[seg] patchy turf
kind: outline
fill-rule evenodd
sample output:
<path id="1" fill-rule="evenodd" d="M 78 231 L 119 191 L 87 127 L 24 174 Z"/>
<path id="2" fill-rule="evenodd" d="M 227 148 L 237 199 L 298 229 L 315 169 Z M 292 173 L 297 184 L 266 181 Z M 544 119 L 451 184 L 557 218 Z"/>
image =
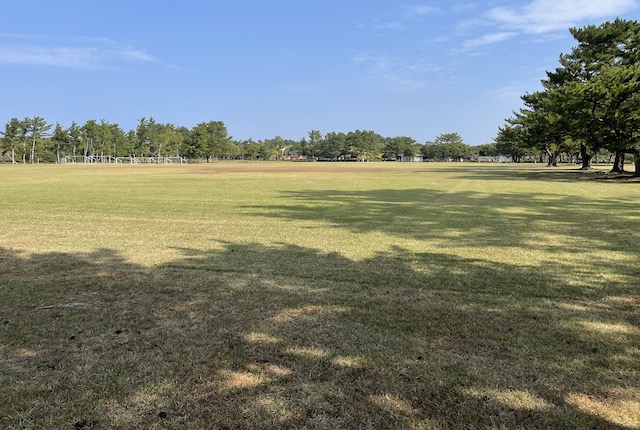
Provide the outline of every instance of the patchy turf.
<path id="1" fill-rule="evenodd" d="M 596 180 L 596 175 L 563 168 L 552 170 L 536 166 L 372 163 L 217 163 L 205 166 L 0 166 L 0 217 L 3 231 L 0 251 L 0 429 L 89 428 L 305 428 L 309 429 L 581 428 L 627 429 L 640 427 L 640 230 L 640 195 L 637 182 Z"/>

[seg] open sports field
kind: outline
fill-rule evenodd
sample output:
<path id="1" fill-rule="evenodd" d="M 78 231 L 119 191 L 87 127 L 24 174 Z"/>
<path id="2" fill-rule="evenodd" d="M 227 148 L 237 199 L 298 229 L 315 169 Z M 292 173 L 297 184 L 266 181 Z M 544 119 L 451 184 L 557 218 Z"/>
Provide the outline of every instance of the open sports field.
<path id="1" fill-rule="evenodd" d="M 265 162 L 175 166 L 0 166 L 0 429 L 147 429 L 214 429 L 435 429 L 536 428 L 627 429 L 640 428 L 640 182 L 595 179 L 604 175 L 538 166 L 416 163 L 271 163 Z"/>

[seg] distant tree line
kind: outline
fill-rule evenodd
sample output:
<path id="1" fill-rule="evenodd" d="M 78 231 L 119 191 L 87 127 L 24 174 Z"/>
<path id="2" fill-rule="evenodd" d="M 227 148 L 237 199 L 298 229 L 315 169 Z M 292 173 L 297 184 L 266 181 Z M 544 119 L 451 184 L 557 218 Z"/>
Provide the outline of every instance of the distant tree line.
<path id="1" fill-rule="evenodd" d="M 21 119 L 13 118 L 6 123 L 0 138 L 0 153 L 5 162 L 17 163 L 64 162 L 68 160 L 99 159 L 122 157 L 181 157 L 195 161 L 230 160 L 234 159 L 257 160 L 271 160 L 304 159 L 330 161 L 396 160 L 401 158 L 424 157 L 430 160 L 439 161 L 468 159 L 478 152 L 464 143 L 458 133 L 441 134 L 433 141 L 422 145 L 407 136 L 384 137 L 373 131 L 357 130 L 346 133 L 340 132 L 329 132 L 323 135 L 319 130 L 311 130 L 306 137 L 299 140 L 290 140 L 277 136 L 270 139 L 237 141 L 233 139 L 222 121 L 203 122 L 191 128 L 155 122 L 154 118 L 140 118 L 134 130 L 125 131 L 120 125 L 101 120 L 89 120 L 81 125 L 74 122 L 66 128 L 57 123 L 53 125 L 40 117 Z"/>
<path id="2" fill-rule="evenodd" d="M 223 122 L 215 121 L 199 124 L 191 129 L 171 124 L 158 123 L 152 118 L 143 118 L 139 120 L 135 130 L 126 131 L 118 125 L 104 121 L 88 120 L 82 126 L 74 122 L 66 129 L 57 123 L 53 126 L 40 117 L 20 119 L 13 118 L 6 124 L 0 138 L 0 153 L 7 160 L 13 163 L 59 162 L 68 157 L 157 157 L 176 156 L 210 160 L 215 157 L 229 157 L 235 155 L 238 151 Z"/>
<path id="3" fill-rule="evenodd" d="M 635 164 L 635 175 L 640 176 L 640 25 L 637 21 L 617 19 L 600 25 L 569 29 L 578 43 L 569 54 L 560 54 L 560 66 L 553 71 L 546 71 L 547 78 L 542 81 L 543 90 L 521 96 L 525 106 L 513 114 L 499 130 L 494 143 L 496 151 L 508 154 L 516 161 L 520 161 L 536 153 L 542 153 L 549 166 L 555 166 L 564 155 L 581 159 L 582 169 L 590 169 L 593 158 L 611 154 L 614 172 L 624 171 L 625 154 L 632 156 Z"/>

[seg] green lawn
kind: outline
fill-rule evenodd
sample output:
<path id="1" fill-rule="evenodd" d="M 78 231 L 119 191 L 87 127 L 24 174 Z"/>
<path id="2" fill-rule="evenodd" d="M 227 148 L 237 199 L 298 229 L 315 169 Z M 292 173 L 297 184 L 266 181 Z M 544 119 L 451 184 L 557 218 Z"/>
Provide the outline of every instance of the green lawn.
<path id="1" fill-rule="evenodd" d="M 0 166 L 0 429 L 121 428 L 257 429 L 284 428 L 333 429 L 640 428 L 640 184 L 577 171 L 575 166 L 550 169 L 537 165 L 483 165 L 463 163 L 236 163 L 178 166 Z"/>

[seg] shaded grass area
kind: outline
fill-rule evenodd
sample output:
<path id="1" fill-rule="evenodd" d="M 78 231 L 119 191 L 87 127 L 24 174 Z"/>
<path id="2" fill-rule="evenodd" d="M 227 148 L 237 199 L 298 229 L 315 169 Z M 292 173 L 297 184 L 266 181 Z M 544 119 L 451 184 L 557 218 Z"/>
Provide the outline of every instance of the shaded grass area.
<path id="1" fill-rule="evenodd" d="M 273 172 L 273 177 L 227 179 L 223 191 L 207 192 L 200 179 L 166 186 L 182 189 L 197 183 L 204 195 L 194 211 L 199 218 L 210 211 L 209 223 L 188 217 L 187 209 L 162 206 L 167 222 L 153 221 L 159 211 L 149 214 L 150 232 L 178 221 L 187 235 L 171 242 L 166 236 L 148 234 L 138 223 L 145 204 L 134 204 L 143 194 L 103 212 L 149 239 L 144 248 L 136 234 L 93 237 L 80 230 L 81 240 L 48 251 L 20 251 L 17 239 L 0 241 L 0 427 L 5 428 L 425 428 L 590 428 L 627 429 L 640 427 L 640 327 L 637 198 L 618 190 L 615 200 L 601 194 L 604 188 L 578 178 L 579 187 L 544 189 L 533 178 L 520 190 L 513 183 L 538 172 L 479 168 L 437 172 L 443 165 L 424 167 L 427 180 L 419 184 L 406 167 L 363 167 L 354 173 L 318 171 Z M 238 181 L 256 187 L 247 199 L 232 185 Z M 313 180 L 314 186 L 280 186 L 283 177 L 293 183 Z M 152 254 L 161 252 L 175 256 L 149 265 Z M 367 247 L 360 255 L 341 240 Z M 129 256 L 128 246 L 136 246 L 140 262 Z M 224 222 L 233 213 L 239 227 Z M 168 170 L 175 177 L 190 170 Z M 27 235 L 20 240 L 37 242 L 38 238 Z M 494 175 L 505 185 L 496 190 Z M 126 192 L 121 183 L 112 192 Z M 50 205 L 61 205 L 54 195 Z"/>
<path id="2" fill-rule="evenodd" d="M 101 427 L 282 428 L 418 428 L 483 427 L 633 428 L 639 393 L 638 367 L 640 334 L 635 291 L 630 288 L 597 301 L 591 294 L 576 294 L 572 289 L 552 299 L 539 296 L 537 286 L 529 281 L 543 277 L 561 292 L 563 285 L 549 273 L 434 254 L 407 256 L 399 249 L 359 262 L 305 248 L 226 244 L 223 250 L 206 252 L 184 250 L 185 258 L 151 269 L 129 264 L 109 249 L 86 255 L 58 254 L 23 256 L 7 250 L 0 252 L 3 274 L 1 403 L 3 428 L 61 428 L 83 421 Z M 403 258 L 420 258 L 425 272 L 415 273 Z M 231 273 L 227 269 L 240 266 L 253 269 L 256 273 Z M 277 270 L 266 268 L 293 259 L 297 261 Z M 358 279 L 345 281 L 345 272 Z"/>
<path id="3" fill-rule="evenodd" d="M 591 196 L 567 195 L 551 191 L 544 194 L 520 191 L 496 192 L 457 190 L 432 190 L 416 188 L 399 190 L 356 190 L 286 191 L 282 193 L 285 204 L 270 203 L 262 206 L 249 206 L 259 215 L 282 219 L 315 220 L 356 233 L 379 231 L 389 235 L 426 241 L 451 240 L 457 246 L 483 247 L 490 246 L 502 247 L 525 246 L 545 251 L 548 243 L 536 243 L 537 237 L 556 232 L 555 245 L 565 252 L 591 252 L 595 249 L 630 252 L 634 258 L 640 256 L 630 244 L 640 243 L 640 230 L 627 228 L 629 223 L 639 220 L 637 197 L 612 199 L 605 196 Z"/>

